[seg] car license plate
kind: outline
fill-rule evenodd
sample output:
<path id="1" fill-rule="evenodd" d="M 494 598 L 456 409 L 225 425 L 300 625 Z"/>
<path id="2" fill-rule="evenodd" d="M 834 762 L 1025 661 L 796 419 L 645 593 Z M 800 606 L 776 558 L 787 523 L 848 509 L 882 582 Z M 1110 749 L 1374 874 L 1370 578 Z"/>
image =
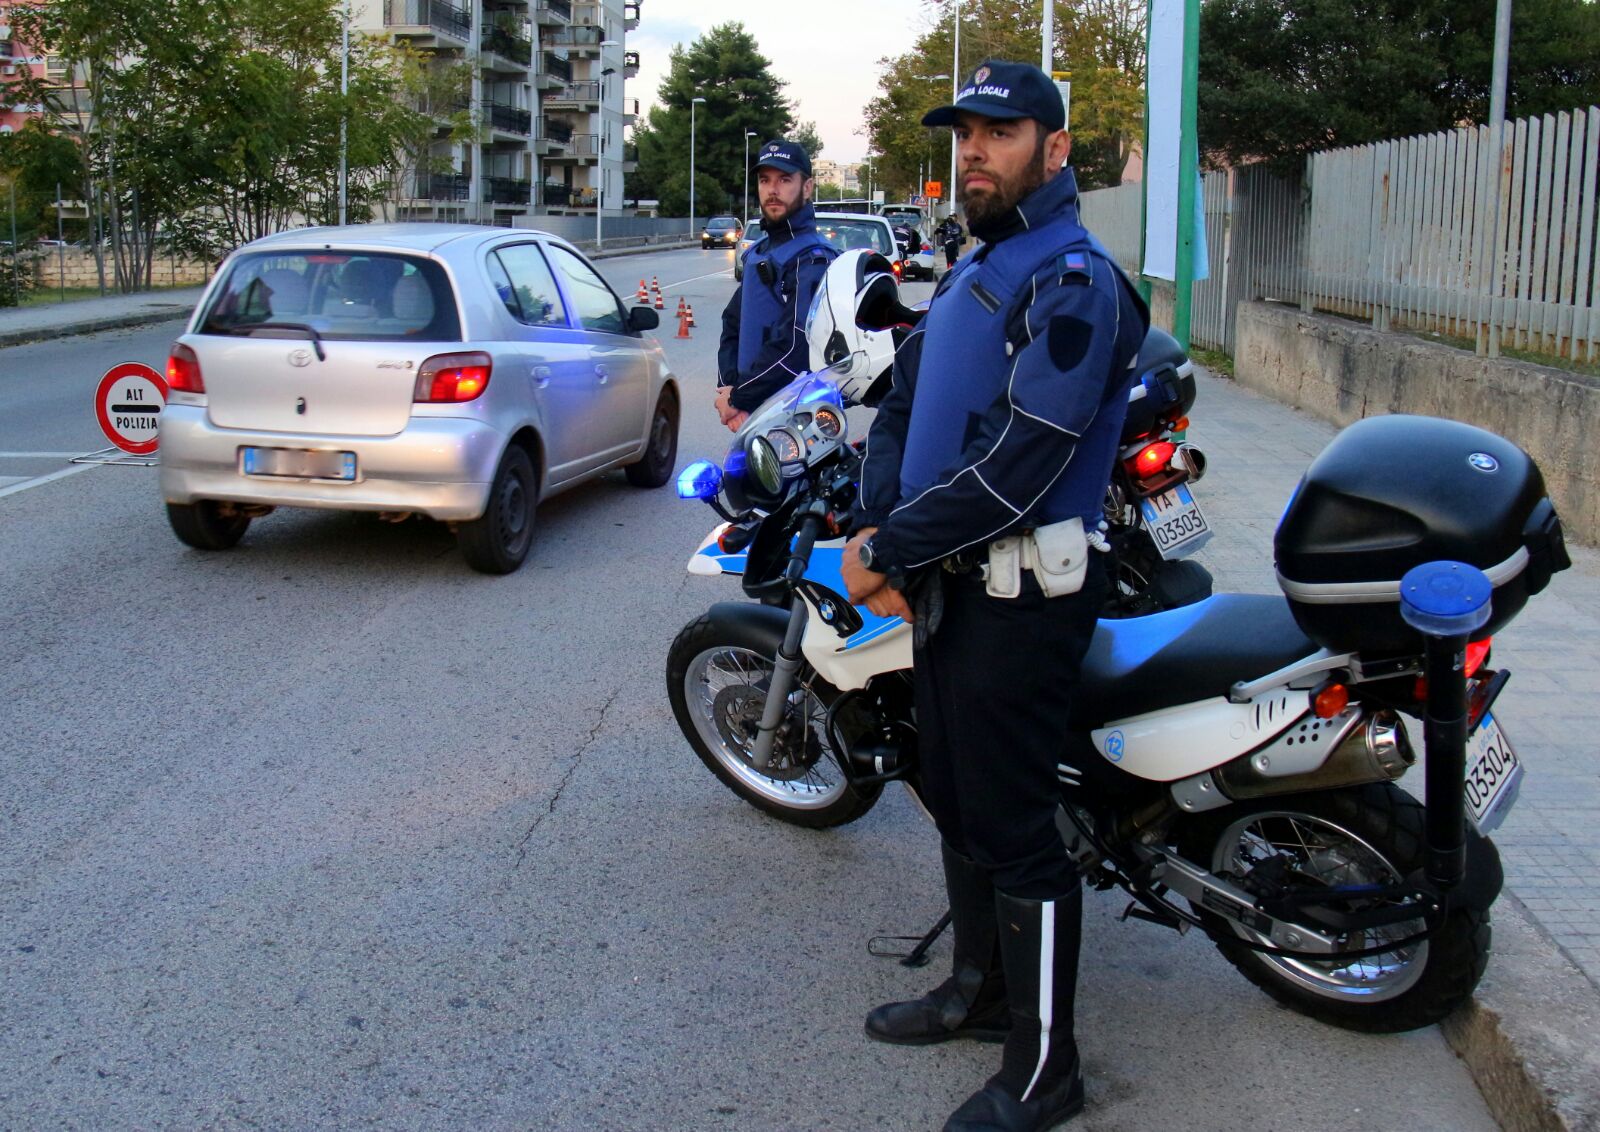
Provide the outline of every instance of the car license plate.
<path id="1" fill-rule="evenodd" d="M 1521 764 L 1492 715 L 1486 712 L 1467 741 L 1464 788 L 1467 812 L 1476 829 L 1485 835 L 1498 826 L 1516 799 L 1524 772 Z"/>
<path id="2" fill-rule="evenodd" d="M 1211 532 L 1198 504 L 1187 486 L 1181 484 L 1157 496 L 1141 500 L 1140 506 L 1144 524 L 1154 540 L 1163 559 L 1180 558 L 1196 551 L 1211 537 Z"/>
<path id="3" fill-rule="evenodd" d="M 324 479 L 352 481 L 356 478 L 356 458 L 354 452 L 277 448 L 244 447 L 241 451 L 242 468 L 245 475 L 296 478 Z"/>

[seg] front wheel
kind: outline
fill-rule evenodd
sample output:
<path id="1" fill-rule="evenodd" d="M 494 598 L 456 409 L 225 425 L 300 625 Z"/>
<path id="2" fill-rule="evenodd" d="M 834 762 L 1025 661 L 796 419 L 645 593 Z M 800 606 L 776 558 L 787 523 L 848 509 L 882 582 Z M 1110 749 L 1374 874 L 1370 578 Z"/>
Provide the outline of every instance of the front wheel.
<path id="1" fill-rule="evenodd" d="M 683 628 L 669 651 L 667 674 L 669 699 L 680 728 L 705 766 L 736 795 L 761 811 L 797 826 L 822 829 L 852 822 L 872 809 L 882 787 L 857 788 L 847 779 L 826 735 L 827 710 L 839 693 L 804 667 L 777 738 L 772 760 L 764 770 L 752 766 L 752 750 L 787 618 L 761 606 L 724 602 Z"/>
<path id="2" fill-rule="evenodd" d="M 666 484 L 671 478 L 676 459 L 679 428 L 679 411 L 676 397 L 669 388 L 662 393 L 654 411 L 645 451 L 639 460 L 624 467 L 624 472 L 629 482 L 635 486 L 645 488 L 658 488 Z"/>
<path id="3" fill-rule="evenodd" d="M 1185 833 L 1184 854 L 1244 889 L 1266 893 L 1277 885 L 1351 888 L 1397 885 L 1425 863 L 1424 806 L 1391 782 L 1361 787 L 1264 799 L 1212 812 Z M 1341 1028 L 1378 1033 L 1409 1031 L 1437 1023 L 1469 998 L 1487 966 L 1491 931 L 1488 910 L 1455 908 L 1431 938 L 1361 959 L 1301 959 L 1267 954 L 1242 945 L 1240 939 L 1266 943 L 1266 937 L 1197 908 L 1221 954 L 1254 984 L 1279 1001 L 1304 1014 Z M 1352 933 L 1349 950 L 1364 950 L 1419 934 L 1425 927 L 1420 919 Z M 1372 904 L 1358 895 L 1333 906 L 1355 910 Z"/>

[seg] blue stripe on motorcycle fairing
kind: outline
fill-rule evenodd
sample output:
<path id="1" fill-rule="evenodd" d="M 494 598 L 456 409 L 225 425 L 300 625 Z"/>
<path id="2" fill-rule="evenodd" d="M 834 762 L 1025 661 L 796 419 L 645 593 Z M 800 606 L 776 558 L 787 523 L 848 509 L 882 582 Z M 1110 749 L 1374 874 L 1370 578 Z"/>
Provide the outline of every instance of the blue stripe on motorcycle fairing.
<path id="1" fill-rule="evenodd" d="M 1116 670 L 1130 670 L 1157 654 L 1186 632 L 1205 615 L 1212 598 L 1170 610 L 1138 617 L 1099 620 L 1096 631 L 1096 638 L 1110 638 L 1111 660 Z"/>
<path id="2" fill-rule="evenodd" d="M 733 575 L 742 575 L 745 571 L 748 554 L 742 551 L 730 554 L 723 552 L 716 543 L 712 542 L 698 552 L 699 556 L 706 557 L 718 563 L 723 573 Z"/>
<path id="3" fill-rule="evenodd" d="M 806 574 L 807 578 L 842 595 L 846 593 L 846 586 L 842 577 L 843 546 L 817 546 L 814 550 Z M 857 647 L 881 635 L 894 627 L 903 623 L 899 617 L 882 618 L 873 614 L 863 606 L 855 606 L 865 621 L 862 629 L 846 640 L 844 646 L 846 650 Z"/>

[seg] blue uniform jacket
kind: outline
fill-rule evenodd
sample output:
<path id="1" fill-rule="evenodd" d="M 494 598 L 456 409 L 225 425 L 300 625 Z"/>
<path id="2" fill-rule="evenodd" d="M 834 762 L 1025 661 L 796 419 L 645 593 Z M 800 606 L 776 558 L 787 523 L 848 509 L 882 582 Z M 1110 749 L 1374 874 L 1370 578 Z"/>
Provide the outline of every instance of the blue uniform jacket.
<path id="1" fill-rule="evenodd" d="M 750 412 L 811 367 L 804 321 L 828 265 L 838 253 L 816 233 L 814 207 L 807 202 L 789 219 L 775 223 L 762 219 L 761 226 L 766 235 L 746 252 L 742 282 L 723 312 L 718 358 L 718 386 L 732 386 L 730 405 L 742 411 Z M 762 277 L 761 262 L 770 261 L 770 280 Z"/>
<path id="2" fill-rule="evenodd" d="M 878 560 L 890 571 L 914 569 L 1008 534 L 1077 515 L 1096 520 L 1116 454 L 1135 359 L 1148 327 L 1148 312 L 1126 277 L 1078 221 L 1076 180 L 1069 168 L 1053 177 L 997 222 L 972 228 L 985 243 L 946 274 L 925 317 L 897 353 L 893 383 L 869 432 L 857 513 L 857 525 L 880 527 L 872 543 Z"/>

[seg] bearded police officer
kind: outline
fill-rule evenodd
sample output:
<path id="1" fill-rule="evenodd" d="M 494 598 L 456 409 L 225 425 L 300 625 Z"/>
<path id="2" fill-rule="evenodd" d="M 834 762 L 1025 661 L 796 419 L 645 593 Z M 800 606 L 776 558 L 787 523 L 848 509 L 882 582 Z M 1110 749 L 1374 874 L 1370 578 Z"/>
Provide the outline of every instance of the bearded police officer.
<path id="1" fill-rule="evenodd" d="M 1084 1096 L 1072 1023 L 1083 895 L 1078 875 L 1057 830 L 1059 739 L 1107 583 L 1093 544 L 1148 313 L 1126 278 L 1080 223 L 1061 95 L 1040 69 L 993 60 L 976 69 L 954 103 L 926 115 L 924 126 L 952 126 L 958 148 L 959 198 L 971 232 L 984 243 L 942 278 L 928 313 L 898 353 L 893 386 L 869 432 L 856 534 L 844 556 L 850 599 L 917 622 L 914 671 L 924 797 L 938 824 L 955 935 L 954 975 L 921 999 L 879 1007 L 866 1018 L 870 1037 L 918 1045 L 960 1038 L 1005 1042 L 999 1071 L 951 1116 L 946 1129 L 1045 1129 L 1081 1110 Z"/>
<path id="2" fill-rule="evenodd" d="M 818 235 L 811 200 L 814 187 L 810 157 L 803 146 L 780 138 L 763 145 L 756 165 L 764 236 L 745 253 L 742 282 L 724 311 L 718 359 L 717 409 L 722 422 L 734 431 L 766 399 L 810 368 L 804 321 L 827 266 L 838 253 Z"/>

